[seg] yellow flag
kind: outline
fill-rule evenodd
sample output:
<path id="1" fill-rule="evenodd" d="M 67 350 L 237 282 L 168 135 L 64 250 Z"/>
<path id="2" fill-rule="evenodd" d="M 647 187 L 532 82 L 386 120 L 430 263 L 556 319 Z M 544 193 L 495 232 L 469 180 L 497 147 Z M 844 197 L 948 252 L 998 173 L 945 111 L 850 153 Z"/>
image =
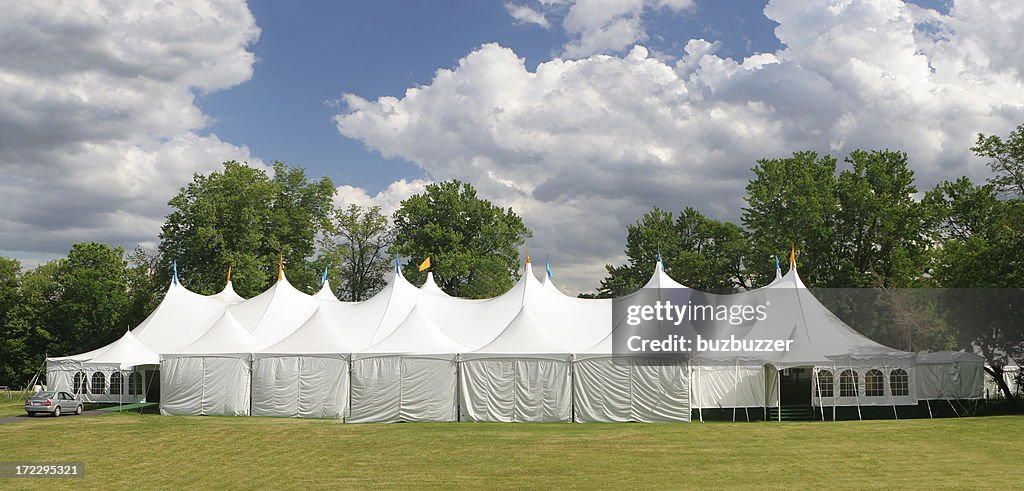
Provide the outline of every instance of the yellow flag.
<path id="1" fill-rule="evenodd" d="M 431 261 L 429 256 L 418 266 L 418 270 L 421 272 L 431 267 Z"/>
<path id="2" fill-rule="evenodd" d="M 227 283 L 230 283 L 231 281 L 231 277 L 232 267 L 229 263 L 229 268 L 227 272 Z"/>
<path id="3" fill-rule="evenodd" d="M 283 271 L 283 254 L 279 256 L 279 281 L 283 280 L 284 276 Z"/>

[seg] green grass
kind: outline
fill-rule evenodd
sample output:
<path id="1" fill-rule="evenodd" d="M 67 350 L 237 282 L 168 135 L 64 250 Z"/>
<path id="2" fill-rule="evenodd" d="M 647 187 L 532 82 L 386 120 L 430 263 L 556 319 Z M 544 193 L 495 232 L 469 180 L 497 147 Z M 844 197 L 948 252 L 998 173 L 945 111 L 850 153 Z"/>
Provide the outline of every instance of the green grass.
<path id="1" fill-rule="evenodd" d="M 78 488 L 317 488 L 330 486 L 385 487 L 615 488 L 688 487 L 970 488 L 1009 489 L 1024 486 L 1024 471 L 1018 450 L 1024 439 L 1024 416 L 814 423 L 596 424 L 412 424 L 366 425 L 342 424 L 335 421 L 232 417 L 164 417 L 155 415 L 115 414 L 99 416 L 34 419 L 0 425 L 0 461 L 54 461 L 87 463 L 85 480 L 47 480 L 45 484 Z M 24 488 L 26 481 L 0 480 L 0 486 Z"/>
<path id="2" fill-rule="evenodd" d="M 24 407 L 24 403 L 25 399 L 34 393 L 26 393 L 24 398 L 20 397 L 24 394 L 20 392 L 12 392 L 0 394 L 0 417 L 19 416 L 17 415 L 25 414 Z"/>

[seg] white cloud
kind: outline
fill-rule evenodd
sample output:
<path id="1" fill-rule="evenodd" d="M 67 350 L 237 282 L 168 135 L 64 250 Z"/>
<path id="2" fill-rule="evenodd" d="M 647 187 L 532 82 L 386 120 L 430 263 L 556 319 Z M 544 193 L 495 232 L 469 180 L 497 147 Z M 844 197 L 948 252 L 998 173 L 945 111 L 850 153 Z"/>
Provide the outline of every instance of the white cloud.
<path id="1" fill-rule="evenodd" d="M 401 179 L 390 184 L 387 188 L 372 196 L 365 189 L 348 185 L 336 187 L 335 206 L 344 207 L 354 204 L 364 207 L 373 206 L 381 206 L 381 213 L 389 217 L 400 207 L 401 201 L 415 194 L 422 193 L 431 181 L 419 179 L 408 181 Z"/>
<path id="2" fill-rule="evenodd" d="M 544 14 L 526 5 L 519 5 L 507 2 L 505 6 L 507 11 L 517 22 L 525 24 L 535 24 L 547 29 L 551 29 L 551 24 Z"/>
<path id="3" fill-rule="evenodd" d="M 550 18 L 562 18 L 561 26 L 570 38 L 563 48 L 562 56 L 568 58 L 581 58 L 595 54 L 620 52 L 638 42 L 647 40 L 648 36 L 643 20 L 643 15 L 657 15 L 665 11 L 680 12 L 693 8 L 693 0 L 541 0 L 535 2 L 535 8 L 525 4 L 508 3 L 505 10 L 520 23 L 534 23 L 550 29 Z"/>
<path id="4" fill-rule="evenodd" d="M 779 24 L 775 32 L 785 47 L 777 52 L 757 54 L 739 61 L 716 55 L 716 45 L 700 39 L 689 40 L 683 56 L 671 64 L 654 58 L 641 46 L 622 56 L 596 55 L 577 60 L 553 59 L 530 71 L 512 50 L 489 43 L 463 57 L 456 68 L 439 70 L 431 84 L 408 89 L 403 96 L 367 100 L 352 94 L 345 95 L 346 110 L 335 117 L 339 132 L 383 153 L 415 162 L 436 179 L 460 178 L 474 183 L 484 196 L 516 209 L 535 232 L 530 251 L 550 252 L 556 272 L 570 290 L 593 288 L 604 273 L 601 264 L 620 262 L 626 225 L 655 204 L 675 210 L 690 204 L 713 216 L 737 219 L 750 169 L 758 158 L 788 155 L 791 151 L 813 149 L 842 157 L 855 148 L 908 150 L 921 187 L 962 174 L 982 176 L 985 168 L 968 150 L 977 132 L 1004 134 L 1024 120 L 1023 10 L 1014 2 L 956 1 L 948 16 L 893 0 L 835 1 L 809 4 L 800 0 L 777 0 L 767 6 L 764 13 Z M 570 31 L 635 16 L 636 2 L 613 2 L 604 16 L 589 3 L 577 2 Z"/>
<path id="5" fill-rule="evenodd" d="M 248 49 L 260 33 L 244 1 L 195 2 L 16 2 L 7 4 L 0 25 L 0 119 L 0 170 L 5 178 L 0 183 L 0 250 L 65 254 L 73 241 L 96 240 L 130 246 L 156 238 L 169 198 L 196 172 L 204 173 L 219 168 L 222 161 L 231 159 L 255 161 L 246 149 L 197 132 L 209 123 L 195 102 L 194 91 L 213 92 L 250 79 L 256 57 Z"/>

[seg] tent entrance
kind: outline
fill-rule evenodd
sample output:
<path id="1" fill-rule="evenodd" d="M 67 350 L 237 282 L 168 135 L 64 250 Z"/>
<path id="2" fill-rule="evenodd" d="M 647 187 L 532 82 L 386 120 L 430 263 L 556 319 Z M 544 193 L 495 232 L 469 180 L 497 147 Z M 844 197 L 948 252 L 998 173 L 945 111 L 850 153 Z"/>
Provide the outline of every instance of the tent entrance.
<path id="1" fill-rule="evenodd" d="M 151 403 L 160 403 L 160 372 L 159 368 L 154 370 L 145 370 L 143 376 L 145 387 L 144 391 L 145 397 L 145 401 Z"/>
<path id="2" fill-rule="evenodd" d="M 781 406 L 811 406 L 811 401 L 812 379 L 813 375 L 811 367 L 794 367 L 780 370 Z"/>

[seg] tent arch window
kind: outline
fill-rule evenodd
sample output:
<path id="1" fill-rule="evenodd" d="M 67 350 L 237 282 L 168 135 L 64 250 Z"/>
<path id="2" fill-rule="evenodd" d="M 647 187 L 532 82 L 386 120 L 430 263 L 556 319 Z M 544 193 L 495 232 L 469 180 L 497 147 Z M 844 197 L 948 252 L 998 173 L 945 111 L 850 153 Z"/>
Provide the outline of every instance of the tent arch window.
<path id="1" fill-rule="evenodd" d="M 105 394 L 105 384 L 106 380 L 105 376 L 102 372 L 96 371 L 92 376 L 91 383 L 90 392 L 94 394 Z"/>
<path id="2" fill-rule="evenodd" d="M 123 374 L 120 372 L 113 372 L 110 377 L 110 394 L 114 395 L 123 394 Z"/>
<path id="3" fill-rule="evenodd" d="M 909 396 L 909 378 L 907 373 L 905 370 L 897 368 L 890 372 L 890 391 L 893 396 Z"/>
<path id="4" fill-rule="evenodd" d="M 140 373 L 136 372 L 133 372 L 128 375 L 128 395 L 141 395 L 143 391 L 142 390 L 142 378 Z"/>
<path id="5" fill-rule="evenodd" d="M 884 380 L 882 372 L 877 369 L 869 369 L 865 375 L 865 396 L 872 397 L 879 397 L 884 396 Z"/>
<path id="6" fill-rule="evenodd" d="M 829 370 L 821 370 L 818 374 L 818 386 L 821 399 L 822 398 L 830 398 L 834 396 L 834 386 L 833 373 Z"/>
<path id="7" fill-rule="evenodd" d="M 87 385 L 88 377 L 85 372 L 80 372 L 75 373 L 73 380 L 73 386 L 75 394 L 81 394 L 87 392 Z"/>
<path id="8" fill-rule="evenodd" d="M 839 378 L 840 393 L 840 397 L 857 397 L 857 387 L 859 383 L 859 377 L 857 372 L 851 369 L 842 371 Z"/>

